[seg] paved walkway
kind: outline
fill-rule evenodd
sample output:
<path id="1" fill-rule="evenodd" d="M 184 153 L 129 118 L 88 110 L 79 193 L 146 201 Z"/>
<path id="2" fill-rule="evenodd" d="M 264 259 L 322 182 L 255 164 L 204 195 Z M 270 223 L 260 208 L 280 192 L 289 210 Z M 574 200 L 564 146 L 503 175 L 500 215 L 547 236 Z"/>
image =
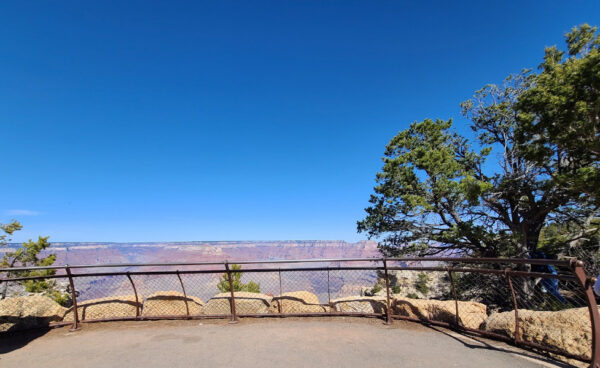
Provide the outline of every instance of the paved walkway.
<path id="1" fill-rule="evenodd" d="M 233 325 L 220 321 L 169 321 L 84 324 L 81 330 L 69 333 L 68 328 L 54 329 L 40 336 L 26 334 L 0 338 L 0 366 L 24 368 L 31 367 L 91 368 L 118 367 L 170 367 L 246 367 L 250 368 L 343 367 L 478 367 L 562 367 L 531 353 L 503 344 L 477 338 L 469 338 L 441 329 L 435 329 L 408 322 L 395 321 L 393 326 L 384 326 L 380 320 L 351 318 L 307 319 L 248 319 Z"/>

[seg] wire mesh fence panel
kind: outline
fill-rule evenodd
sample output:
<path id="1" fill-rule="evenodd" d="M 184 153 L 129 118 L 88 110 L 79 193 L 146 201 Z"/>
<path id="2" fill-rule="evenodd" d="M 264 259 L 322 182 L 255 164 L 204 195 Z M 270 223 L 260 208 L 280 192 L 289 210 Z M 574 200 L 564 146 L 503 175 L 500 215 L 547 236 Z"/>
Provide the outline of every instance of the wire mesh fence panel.
<path id="1" fill-rule="evenodd" d="M 493 317 L 499 325 L 514 329 L 514 317 L 511 321 L 511 312 L 514 308 L 512 296 L 508 282 L 504 274 L 471 272 L 452 272 L 452 280 L 456 294 L 458 309 L 458 316 L 457 321 L 459 326 L 472 329 L 478 329 L 496 333 L 496 326 L 491 329 L 486 323 L 489 317 Z"/>
<path id="2" fill-rule="evenodd" d="M 329 272 L 329 285 L 331 300 L 331 312 L 366 313 L 385 313 L 386 309 L 386 305 L 385 286 L 380 286 L 386 282 L 379 277 L 377 270 L 343 270 L 331 269 Z"/>
<path id="3" fill-rule="evenodd" d="M 593 305 L 574 275 L 584 282 L 583 265 L 576 262 L 514 259 L 426 259 L 406 258 L 387 260 L 320 260 L 316 262 L 248 262 L 201 265 L 152 265 L 150 269 L 139 266 L 124 265 L 95 275 L 86 275 L 84 267 L 65 268 L 61 272 L 73 273 L 74 290 L 71 289 L 68 275 L 54 279 L 45 274 L 34 280 L 14 280 L 0 285 L 0 292 L 6 286 L 7 297 L 40 293 L 54 299 L 67 298 L 61 304 L 68 306 L 71 293 L 76 295 L 77 308 L 69 307 L 63 320 L 64 307 L 58 320 L 72 323 L 77 315 L 80 321 L 129 319 L 138 317 L 142 319 L 208 317 L 233 317 L 232 302 L 238 316 L 350 314 L 384 316 L 389 305 L 394 318 L 439 322 L 481 332 L 497 338 L 501 335 L 519 344 L 584 360 L 591 360 L 593 333 L 587 302 Z M 38 270 L 15 270 L 2 276 L 27 277 Z"/>
<path id="4" fill-rule="evenodd" d="M 454 298 L 454 294 L 449 273 L 445 271 L 415 270 L 391 270 L 390 275 L 390 286 L 392 293 L 392 311 L 394 315 L 404 318 L 426 321 L 434 321 L 453 324 L 462 323 L 469 325 L 473 324 L 470 319 L 473 308 L 462 303 L 457 303 Z M 456 312 L 457 306 L 464 312 L 462 320 L 458 319 Z"/>
<path id="5" fill-rule="evenodd" d="M 394 297 L 399 298 L 425 299 L 436 300 L 444 300 L 453 299 L 451 291 L 451 285 L 448 273 L 440 271 L 426 271 L 404 270 L 388 270 L 389 277 L 390 291 Z"/>
<path id="6" fill-rule="evenodd" d="M 65 307 L 69 307 L 71 302 L 69 282 L 63 269 L 57 271 L 53 270 L 29 271 L 22 271 L 0 272 L 0 278 L 39 277 L 39 279 L 12 281 L 0 281 L 0 299 L 15 297 L 27 296 L 31 294 L 40 294 L 48 297 Z M 63 277 L 55 277 L 43 278 L 41 276 L 54 275 Z"/>
<path id="7" fill-rule="evenodd" d="M 520 340 L 548 347 L 554 347 L 561 351 L 589 359 L 591 355 L 592 333 L 588 307 L 583 290 L 576 281 L 566 280 L 560 280 L 551 277 L 541 278 L 510 276 L 515 291 L 518 308 L 518 336 Z M 514 329 L 509 333 L 514 336 Z M 515 317 L 513 313 L 511 317 L 513 321 Z"/>
<path id="8" fill-rule="evenodd" d="M 208 314 L 221 315 L 229 315 L 229 308 L 215 308 L 214 302 L 212 303 L 210 313 L 206 313 L 207 304 L 221 292 L 218 287 L 220 281 L 223 277 L 222 273 L 214 272 L 216 273 L 182 274 L 180 276 L 186 292 L 188 304 L 189 312 L 191 316 Z"/>
<path id="9" fill-rule="evenodd" d="M 165 274 L 133 275 L 131 276 L 136 288 L 140 300 L 143 300 L 142 317 L 163 316 L 183 316 L 188 315 L 188 309 L 193 308 L 195 304 L 192 299 L 187 304 L 178 276 L 175 274 Z"/>
<path id="10" fill-rule="evenodd" d="M 231 272 L 232 281 L 235 293 L 235 302 L 236 312 L 238 315 L 251 314 L 266 314 L 273 313 L 274 310 L 272 306 L 273 297 L 279 293 L 279 279 L 277 271 L 265 272 L 247 272 Z M 226 292 L 229 292 L 229 288 L 227 288 Z"/>
<path id="11" fill-rule="evenodd" d="M 566 252 L 565 256 L 570 257 L 574 257 L 584 262 L 584 269 L 587 275 L 591 277 L 598 277 L 600 274 L 600 244 L 590 248 L 572 247 L 568 248 Z"/>
<path id="12" fill-rule="evenodd" d="M 77 309 L 79 320 L 83 321 L 88 320 L 93 320 L 119 318 L 135 317 L 141 308 L 141 300 L 137 299 L 130 282 L 126 276 L 120 275 L 113 275 L 109 276 L 84 276 L 74 277 L 73 279 L 77 301 Z M 64 321 L 72 321 L 74 317 L 74 307 L 72 306 L 66 314 Z"/>
<path id="13" fill-rule="evenodd" d="M 212 273 L 192 274 L 181 275 L 184 284 L 188 295 L 197 298 L 204 303 L 201 311 L 201 315 L 220 316 L 224 317 L 231 315 L 231 297 L 229 285 L 229 281 L 227 273 L 222 271 Z"/>
<path id="14" fill-rule="evenodd" d="M 281 272 L 281 290 L 274 299 L 272 304 L 275 312 L 287 314 L 300 314 L 313 313 L 315 314 L 326 313 L 330 311 L 329 302 L 327 271 L 321 270 L 313 271 L 293 271 Z"/>

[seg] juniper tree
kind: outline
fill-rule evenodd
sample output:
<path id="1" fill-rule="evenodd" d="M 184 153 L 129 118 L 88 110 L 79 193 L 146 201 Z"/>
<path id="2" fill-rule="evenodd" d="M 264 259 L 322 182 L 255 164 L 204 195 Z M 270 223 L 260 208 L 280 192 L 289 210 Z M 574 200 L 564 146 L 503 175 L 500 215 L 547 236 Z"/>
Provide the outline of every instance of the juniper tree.
<path id="1" fill-rule="evenodd" d="M 37 241 L 30 240 L 19 245 L 10 245 L 17 248 L 13 251 L 6 251 L 0 261 L 0 267 L 5 268 L 11 268 L 17 266 L 50 266 L 55 262 L 56 257 L 53 253 L 42 257 L 40 253 L 51 245 L 48 241 L 49 237 L 38 237 Z M 42 280 L 27 280 L 20 282 L 27 292 L 36 293 L 42 293 L 51 297 L 61 304 L 68 304 L 68 296 L 56 290 L 54 280 L 40 279 Z M 22 225 L 16 220 L 8 224 L 0 224 L 0 229 L 3 233 L 0 237 L 0 246 L 5 248 L 9 245 L 10 237 L 14 232 L 22 229 Z M 55 274 L 55 270 L 51 269 L 49 270 L 37 270 L 13 272 L 7 272 L 7 276 L 17 275 L 22 277 L 39 276 L 50 276 Z M 8 283 L 4 283 L 0 297 L 0 299 L 5 299 L 8 289 Z"/>
<path id="2" fill-rule="evenodd" d="M 397 134 L 386 147 L 383 167 L 376 177 L 377 184 L 371 196 L 366 218 L 358 222 L 358 231 L 380 239 L 380 247 L 385 254 L 415 253 L 426 255 L 448 252 L 479 256 L 527 256 L 537 250 L 542 230 L 552 224 L 567 223 L 579 228 L 570 232 L 566 242 L 590 236 L 598 227 L 589 227 L 590 222 L 598 213 L 599 153 L 600 67 L 596 29 L 584 25 L 569 32 L 566 36 L 569 59 L 555 48 L 548 48 L 539 75 L 527 70 L 508 77 L 502 85 L 487 85 L 461 105 L 464 116 L 470 120 L 479 149 L 474 149 L 467 139 L 452 131 L 452 120 L 426 120 L 414 123 L 407 129 Z"/>
<path id="3" fill-rule="evenodd" d="M 547 231 L 546 241 L 561 242 L 567 247 L 562 252 L 571 253 L 575 247 L 586 247 L 597 244 L 598 228 L 597 209 L 600 202 L 600 37 L 596 28 L 585 24 L 574 28 L 566 34 L 567 49 L 563 52 L 554 46 L 546 49 L 543 62 L 539 66 L 540 72 L 535 78 L 535 83 L 522 94 L 516 106 L 519 116 L 519 124 L 516 130 L 516 141 L 524 157 L 536 164 L 549 179 L 549 183 L 559 195 L 552 199 L 560 205 L 554 212 L 551 224 L 560 231 Z M 556 234 L 557 239 L 550 239 L 549 234 Z"/>

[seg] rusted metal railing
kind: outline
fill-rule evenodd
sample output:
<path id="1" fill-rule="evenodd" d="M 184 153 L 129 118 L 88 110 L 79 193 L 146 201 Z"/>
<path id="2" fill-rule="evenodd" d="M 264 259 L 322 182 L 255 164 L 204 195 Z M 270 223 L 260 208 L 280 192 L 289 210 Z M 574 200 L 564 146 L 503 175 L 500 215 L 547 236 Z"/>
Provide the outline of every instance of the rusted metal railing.
<path id="1" fill-rule="evenodd" d="M 129 273 L 127 273 L 127 277 L 130 283 L 134 293 L 136 305 L 136 317 L 139 317 L 140 315 L 140 304 L 138 296 L 138 293 L 134 282 Z M 75 300 L 75 299 L 76 298 L 72 299 Z M 75 307 L 74 307 L 75 309 L 77 308 Z"/>
<path id="2" fill-rule="evenodd" d="M 231 319 L 230 323 L 237 323 L 238 321 L 238 317 L 236 311 L 235 295 L 234 286 L 232 278 L 232 273 L 230 268 L 228 262 L 225 262 L 225 266 L 227 274 L 227 277 L 229 285 L 230 295 L 231 295 L 230 302 Z"/>
<path id="3" fill-rule="evenodd" d="M 30 280 L 67 279 L 69 284 L 73 322 L 55 322 L 55 326 L 68 325 L 75 331 L 83 323 L 103 321 L 128 320 L 226 318 L 233 324 L 243 317 L 330 316 L 357 316 L 382 318 L 387 325 L 398 319 L 430 324 L 497 339 L 522 347 L 540 350 L 590 362 L 592 367 L 600 368 L 600 318 L 592 286 L 594 279 L 585 274 L 582 262 L 575 259 L 567 260 L 431 257 L 426 258 L 407 257 L 395 258 L 302 259 L 274 261 L 242 261 L 173 263 L 80 265 L 33 267 L 15 267 L 8 269 L 0 269 L 0 275 L 18 275 L 18 271 L 57 270 L 54 275 L 42 276 L 2 277 L 0 283 L 19 282 Z M 575 285 L 569 292 L 584 302 L 589 312 L 589 325 L 591 329 L 590 356 L 566 351 L 557 346 L 545 345 L 524 338 L 519 308 L 526 307 L 528 302 L 537 298 L 547 298 L 548 294 L 527 295 L 528 289 L 520 290 L 514 282 L 519 279 L 526 280 L 530 285 L 545 279 L 565 285 Z M 445 300 L 451 303 L 454 316 L 449 320 L 441 320 L 421 315 L 417 316 L 399 311 L 398 303 L 407 299 L 392 293 L 391 272 L 442 273 L 448 277 L 448 295 Z M 491 287 L 508 291 L 506 295 L 499 293 L 506 308 L 493 307 L 500 312 L 505 311 L 514 314 L 514 336 L 478 328 L 464 323 L 467 313 L 461 313 L 460 288 L 465 289 L 458 281 L 465 275 L 489 276 L 495 283 Z M 135 296 L 135 315 L 89 319 L 79 316 L 78 302 L 79 294 L 75 287 L 74 279 L 81 278 L 104 280 L 124 276 Z M 143 295 L 139 288 L 149 287 L 144 283 L 134 282 L 134 277 L 149 277 L 153 280 L 162 277 L 176 277 L 177 283 L 183 294 L 185 312 L 177 314 L 147 315 Z M 332 293 L 340 294 L 344 285 L 353 290 L 362 285 L 347 284 L 344 276 L 368 273 L 368 280 L 376 279 L 379 286 L 382 278 L 385 285 L 385 292 L 378 299 L 374 298 L 373 303 L 383 302 L 381 311 L 373 309 L 344 310 L 344 303 L 357 303 L 361 301 L 332 299 Z M 204 313 L 192 312 L 191 305 L 197 302 L 198 285 L 185 284 L 181 275 L 209 278 L 212 286 L 218 276 L 229 286 L 228 309 Z M 294 288 L 294 279 L 302 286 L 310 283 L 304 273 L 326 277 L 326 284 L 313 289 L 321 289 L 323 301 L 327 297 L 327 303 L 311 304 L 311 312 L 288 310 L 282 307 L 284 291 L 282 275 L 287 274 L 285 288 Z M 239 278 L 236 274 L 252 275 L 273 284 L 262 285 L 279 294 L 278 304 L 267 312 L 254 313 L 248 309 L 246 296 L 236 299 Z M 523 265 L 538 266 L 553 266 L 559 269 L 558 273 L 523 271 Z M 89 289 L 102 288 L 110 284 L 102 283 L 90 284 Z M 575 308 L 565 301 L 559 308 Z M 231 266 L 244 265 L 243 270 Z M 479 290 L 487 287 L 478 285 Z M 395 279 L 398 283 L 398 273 Z M 473 300 L 467 296 L 467 301 Z"/>
<path id="4" fill-rule="evenodd" d="M 79 319 L 78 313 L 77 298 L 76 291 L 74 286 L 73 275 L 72 275 L 70 267 L 66 266 L 65 269 L 66 273 L 68 277 L 71 294 L 72 301 L 73 307 L 73 324 L 71 330 L 72 331 L 74 331 L 78 329 Z"/>

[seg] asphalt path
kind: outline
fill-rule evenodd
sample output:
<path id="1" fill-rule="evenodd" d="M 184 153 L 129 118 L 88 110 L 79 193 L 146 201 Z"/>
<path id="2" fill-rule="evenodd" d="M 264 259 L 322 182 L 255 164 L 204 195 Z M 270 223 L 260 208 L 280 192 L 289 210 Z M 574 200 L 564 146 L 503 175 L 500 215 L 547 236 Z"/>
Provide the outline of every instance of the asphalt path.
<path id="1" fill-rule="evenodd" d="M 135 367 L 153 368 L 158 367 L 255 367 L 266 368 L 327 367 L 396 367 L 563 367 L 567 366 L 547 358 L 505 344 L 483 339 L 463 336 L 445 329 L 428 327 L 398 320 L 391 326 L 386 326 L 379 319 L 335 318 L 285 319 L 247 319 L 235 324 L 229 324 L 225 321 L 157 321 L 84 324 L 80 331 L 70 332 L 67 326 L 44 332 L 17 333 L 0 337 L 0 367 L 36 368 L 47 367 L 76 368 Z"/>

